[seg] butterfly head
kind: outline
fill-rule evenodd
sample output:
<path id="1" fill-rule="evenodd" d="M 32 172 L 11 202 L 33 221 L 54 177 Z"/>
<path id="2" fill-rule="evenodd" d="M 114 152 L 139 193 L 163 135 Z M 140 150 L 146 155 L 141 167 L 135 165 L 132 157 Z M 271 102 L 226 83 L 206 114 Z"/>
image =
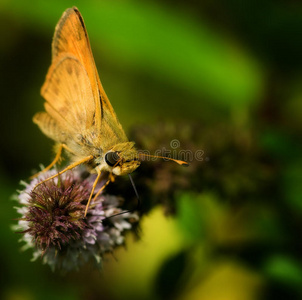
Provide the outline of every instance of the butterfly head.
<path id="1" fill-rule="evenodd" d="M 112 173 L 119 176 L 124 175 L 131 173 L 140 165 L 140 161 L 138 159 L 137 151 L 134 147 L 134 142 L 126 142 L 118 144 L 113 147 L 105 154 L 104 159 L 106 164 L 110 168 Z"/>

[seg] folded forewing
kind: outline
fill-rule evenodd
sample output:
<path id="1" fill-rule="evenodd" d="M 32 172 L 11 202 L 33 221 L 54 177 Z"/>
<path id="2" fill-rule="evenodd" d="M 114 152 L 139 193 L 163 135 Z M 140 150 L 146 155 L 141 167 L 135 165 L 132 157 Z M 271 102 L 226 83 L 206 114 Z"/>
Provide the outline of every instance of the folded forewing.
<path id="1" fill-rule="evenodd" d="M 99 78 L 92 53 L 87 31 L 82 17 L 76 6 L 65 11 L 56 28 L 53 40 L 52 49 L 52 61 L 55 62 L 60 55 L 64 54 L 68 56 L 71 55 L 77 58 L 85 68 L 91 84 L 95 105 L 95 121 L 97 130 L 100 129 L 102 118 L 104 114 L 103 110 L 109 111 L 112 118 L 118 122 L 115 113 L 103 88 Z"/>
<path id="2" fill-rule="evenodd" d="M 91 85 L 87 72 L 79 60 L 73 57 L 64 57 L 58 58 L 57 63 L 52 65 L 48 72 L 46 80 L 41 90 L 41 94 L 46 99 L 45 108 L 48 114 L 55 120 L 57 124 L 64 132 L 71 133 L 80 134 L 95 125 L 95 103 Z"/>

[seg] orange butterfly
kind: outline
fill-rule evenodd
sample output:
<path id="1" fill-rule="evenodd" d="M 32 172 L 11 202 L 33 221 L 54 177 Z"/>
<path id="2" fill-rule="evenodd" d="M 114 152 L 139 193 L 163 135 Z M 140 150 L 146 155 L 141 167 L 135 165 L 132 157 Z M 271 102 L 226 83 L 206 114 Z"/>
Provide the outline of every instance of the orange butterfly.
<path id="1" fill-rule="evenodd" d="M 45 135 L 57 142 L 57 154 L 52 163 L 41 172 L 48 170 L 59 161 L 64 148 L 72 161 L 68 167 L 38 184 L 45 182 L 81 164 L 86 164 L 92 172 L 97 174 L 85 211 L 86 214 L 96 186 L 103 171 L 107 171 L 110 175 L 108 180 L 101 190 L 94 196 L 95 198 L 108 183 L 114 179 L 114 175 L 123 175 L 133 172 L 140 164 L 139 159 L 147 154 L 140 155 L 134 147 L 134 142 L 129 142 L 104 91 L 97 72 L 87 33 L 82 16 L 77 8 L 73 7 L 64 12 L 56 27 L 52 45 L 52 63 L 48 71 L 45 82 L 40 92 L 46 101 L 44 105 L 46 112 L 40 112 L 35 115 L 33 120 Z M 180 164 L 188 164 L 184 162 L 168 158 Z"/>

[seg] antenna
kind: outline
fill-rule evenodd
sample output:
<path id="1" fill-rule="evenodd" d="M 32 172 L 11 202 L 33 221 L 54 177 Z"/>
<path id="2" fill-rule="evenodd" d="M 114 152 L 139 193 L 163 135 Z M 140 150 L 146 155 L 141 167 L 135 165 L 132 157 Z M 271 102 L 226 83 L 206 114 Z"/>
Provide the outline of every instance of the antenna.
<path id="1" fill-rule="evenodd" d="M 159 156 L 151 155 L 143 153 L 141 153 L 137 154 L 141 157 L 148 157 L 161 158 L 176 162 L 177 164 L 187 167 L 189 166 L 189 163 L 186 162 L 181 160 L 177 160 L 169 157 Z"/>

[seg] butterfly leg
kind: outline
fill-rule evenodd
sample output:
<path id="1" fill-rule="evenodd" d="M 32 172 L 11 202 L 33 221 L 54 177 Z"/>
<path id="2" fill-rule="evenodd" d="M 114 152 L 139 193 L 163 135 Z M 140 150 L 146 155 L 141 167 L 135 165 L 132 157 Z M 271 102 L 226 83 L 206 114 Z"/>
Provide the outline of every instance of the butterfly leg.
<path id="1" fill-rule="evenodd" d="M 65 144 L 59 144 L 58 149 L 57 147 L 56 155 L 53 161 L 49 165 L 39 172 L 30 177 L 30 179 L 33 179 L 37 177 L 41 174 L 49 170 L 60 160 L 62 153 L 63 148 L 69 152 L 73 153 L 72 152 Z"/>
<path id="2" fill-rule="evenodd" d="M 85 218 L 92 198 L 95 188 L 98 182 L 101 175 L 101 171 L 97 168 L 96 170 L 97 172 L 97 176 L 93 184 L 92 190 L 90 194 L 90 196 L 87 203 L 84 215 Z"/>
<path id="3" fill-rule="evenodd" d="M 40 185 L 60 175 L 71 169 L 75 168 L 75 167 L 88 161 L 94 158 L 92 157 L 94 156 L 90 155 L 82 159 L 71 164 L 67 167 L 61 171 L 54 175 L 42 181 L 35 185 L 35 188 L 34 186 L 33 190 Z"/>
<path id="4" fill-rule="evenodd" d="M 113 175 L 110 173 L 109 175 L 109 179 L 107 181 L 100 189 L 96 194 L 93 199 L 92 201 L 95 201 L 96 199 L 99 195 L 105 188 L 110 182 L 114 182 L 115 179 Z"/>
<path id="5" fill-rule="evenodd" d="M 39 172 L 30 177 L 30 179 L 33 179 L 37 177 L 41 174 L 47 171 L 53 167 L 59 160 L 61 156 L 63 147 L 63 144 L 60 144 L 57 151 L 56 155 L 53 161 L 49 165 Z"/>

